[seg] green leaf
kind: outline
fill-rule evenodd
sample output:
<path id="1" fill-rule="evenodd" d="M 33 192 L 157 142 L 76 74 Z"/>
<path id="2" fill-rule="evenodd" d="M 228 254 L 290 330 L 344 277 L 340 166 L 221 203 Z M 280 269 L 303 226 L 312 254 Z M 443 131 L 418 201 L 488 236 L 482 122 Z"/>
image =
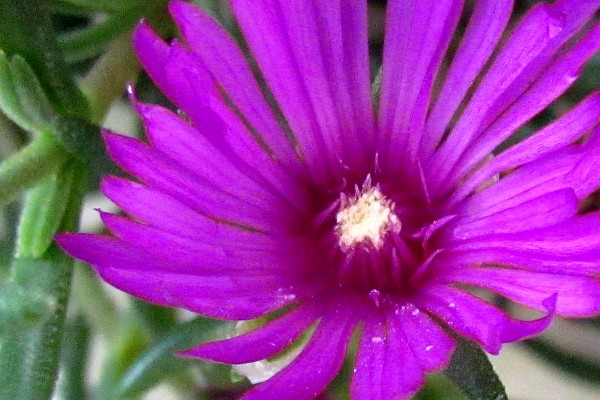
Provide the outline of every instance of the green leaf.
<path id="1" fill-rule="evenodd" d="M 487 356 L 478 345 L 461 338 L 456 338 L 458 346 L 453 356 L 449 368 L 445 371 L 445 375 L 457 385 L 470 400 L 507 400 L 508 398 L 503 385 L 496 374 Z"/>
<path id="2" fill-rule="evenodd" d="M 78 88 L 62 57 L 53 29 L 46 0 L 12 0 L 10 1 L 0 1 L 0 47 L 8 56 L 19 55 L 25 59 L 35 73 L 50 101 L 60 113 L 73 114 L 83 117 L 90 113 L 85 98 Z"/>
<path id="3" fill-rule="evenodd" d="M 45 318 L 52 313 L 56 306 L 56 302 L 46 291 L 37 289 L 27 289 L 17 285 L 11 284 L 4 284 L 0 286 L 0 335 L 20 335 L 24 330 L 36 325 L 43 323 Z"/>
<path id="4" fill-rule="evenodd" d="M 137 396 L 167 378 L 183 371 L 191 365 L 192 361 L 175 356 L 173 352 L 177 350 L 183 350 L 207 341 L 212 340 L 224 333 L 230 324 L 223 322 L 201 318 L 197 318 L 175 328 L 166 336 L 155 344 L 134 362 L 124 375 L 118 387 L 118 393 L 123 396 Z"/>
<path id="5" fill-rule="evenodd" d="M 23 59 L 19 57 L 13 57 L 9 59 L 4 52 L 0 51 L 0 110 L 15 123 L 23 129 L 30 132 L 41 133 L 48 130 L 50 118 L 43 118 L 53 111 L 35 75 L 31 69 Z"/>
<path id="6" fill-rule="evenodd" d="M 53 245 L 48 250 L 41 259 L 14 259 L 9 284 L 23 288 L 32 293 L 38 292 L 47 294 L 47 299 L 52 305 L 50 312 L 43 317 L 44 322 L 40 325 L 16 335 L 12 332 L 0 336 L 0 400 L 10 399 L 29 400 L 47 399 L 51 397 L 56 379 L 62 338 L 62 330 L 68 300 L 73 261 Z M 59 229 L 74 230 L 79 219 L 80 203 L 86 188 L 85 169 L 79 165 L 73 167 L 76 173 L 71 186 L 72 191 Z"/>
<path id="7" fill-rule="evenodd" d="M 88 398 L 85 382 L 85 375 L 87 362 L 87 358 L 91 332 L 89 327 L 83 317 L 79 316 L 72 321 L 68 321 L 65 331 L 65 336 L 62 347 L 61 358 L 62 375 L 58 389 L 59 398 L 63 400 L 84 400 Z"/>
<path id="8" fill-rule="evenodd" d="M 38 80 L 36 75 L 26 61 L 21 57 L 16 55 L 11 58 L 9 65 L 15 88 L 20 100 L 21 107 L 30 120 L 34 121 L 36 125 L 43 127 L 49 125 L 49 123 L 55 115 L 55 112 Z"/>
<path id="9" fill-rule="evenodd" d="M 74 161 L 64 165 L 58 173 L 54 174 L 38 186 L 30 190 L 26 196 L 26 203 L 32 205 L 23 210 L 18 229 L 18 238 L 16 248 L 16 258 L 39 258 L 44 254 L 52 242 L 64 215 L 74 175 Z"/>
<path id="10" fill-rule="evenodd" d="M 34 139 L 31 143 L 21 150 L 4 161 L 0 165 L 0 205 L 7 203 L 19 196 L 25 190 L 39 182 L 54 172 L 70 157 L 64 148 L 52 134 L 46 133 Z"/>

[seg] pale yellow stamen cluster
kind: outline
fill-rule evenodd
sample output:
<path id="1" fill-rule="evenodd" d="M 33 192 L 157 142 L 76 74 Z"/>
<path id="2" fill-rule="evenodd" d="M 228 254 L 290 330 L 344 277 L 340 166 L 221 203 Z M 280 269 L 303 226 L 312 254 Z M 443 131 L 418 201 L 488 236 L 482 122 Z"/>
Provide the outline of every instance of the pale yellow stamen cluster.
<path id="1" fill-rule="evenodd" d="M 400 232 L 401 224 L 394 211 L 395 204 L 385 197 L 377 187 L 371 187 L 368 179 L 362 190 L 358 190 L 355 196 L 348 198 L 342 193 L 340 209 L 336 216 L 336 231 L 341 249 L 346 251 L 360 244 L 365 244 L 376 250 L 381 247 L 388 232 Z"/>

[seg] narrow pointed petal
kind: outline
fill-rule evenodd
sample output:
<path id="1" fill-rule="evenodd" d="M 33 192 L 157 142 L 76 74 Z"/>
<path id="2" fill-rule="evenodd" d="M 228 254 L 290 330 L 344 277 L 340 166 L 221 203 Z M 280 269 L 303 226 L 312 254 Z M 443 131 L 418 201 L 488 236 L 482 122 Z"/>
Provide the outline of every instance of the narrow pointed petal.
<path id="1" fill-rule="evenodd" d="M 197 211 L 185 205 L 174 198 L 158 190 L 117 177 L 110 176 L 104 178 L 101 185 L 102 192 L 121 209 L 132 217 L 149 225 L 167 232 L 193 238 L 219 236 L 225 231 L 233 228 L 208 218 Z"/>
<path id="2" fill-rule="evenodd" d="M 142 65 L 150 77 L 162 90 L 166 92 L 167 96 L 171 97 L 171 87 L 167 80 L 167 77 L 164 70 L 168 60 L 170 52 L 170 48 L 168 44 L 163 41 L 150 27 L 145 21 L 142 21 L 134 31 L 132 40 L 135 51 Z"/>
<path id="3" fill-rule="evenodd" d="M 255 1 L 255 7 L 250 8 L 245 1 L 233 0 L 232 7 L 249 46 L 299 145 L 315 180 L 320 181 L 326 180 L 333 172 L 341 167 L 338 161 L 341 154 L 333 152 L 339 149 L 339 131 L 330 132 L 322 130 L 331 126 L 331 109 L 315 110 L 317 100 L 330 101 L 329 95 L 321 85 L 323 81 L 318 81 L 321 71 L 308 71 L 308 75 L 302 75 L 310 65 L 303 64 L 311 60 L 299 59 L 302 49 L 311 50 L 306 48 L 309 37 L 297 37 L 298 43 L 292 43 L 289 35 L 293 33 L 301 34 L 286 24 L 300 21 L 285 19 L 279 3 L 271 0 Z M 305 34 L 311 33 L 309 28 Z M 311 79 L 315 73 L 315 80 Z"/>
<path id="4" fill-rule="evenodd" d="M 340 369 L 344 360 L 347 346 L 357 321 L 353 310 L 346 304 L 333 309 L 324 316 L 306 347 L 292 363 L 267 381 L 259 385 L 242 397 L 243 400 L 291 399 L 304 400 L 310 400 L 324 390 Z M 306 373 L 306 371 L 320 371 L 317 373 Z M 324 353 L 323 349 L 328 349 Z"/>
<path id="5" fill-rule="evenodd" d="M 600 312 L 600 299 L 598 295 L 600 291 L 600 281 L 595 277 L 589 277 L 573 275 L 553 274 L 529 271 L 483 267 L 471 267 L 454 270 L 445 276 L 441 275 L 436 277 L 436 281 L 444 281 L 448 283 L 457 283 L 473 285 L 497 293 L 525 306 L 541 311 L 546 311 L 547 307 L 544 302 L 549 298 L 556 294 L 556 315 L 575 317 L 582 317 L 594 315 Z"/>
<path id="6" fill-rule="evenodd" d="M 209 16 L 194 6 L 182 1 L 172 1 L 169 6 L 172 15 L 181 30 L 186 41 L 197 55 L 219 85 L 233 102 L 241 114 L 245 116 L 249 123 L 261 136 L 276 155 L 278 159 L 296 171 L 300 170 L 300 162 L 290 142 L 281 128 L 273 112 L 267 103 L 242 52 L 222 27 Z"/>
<path id="7" fill-rule="evenodd" d="M 456 346 L 455 342 L 435 323 L 429 317 L 413 304 L 408 304 L 397 314 L 397 322 L 401 325 L 405 335 L 421 368 L 426 372 L 430 372 L 447 367 Z"/>
<path id="8" fill-rule="evenodd" d="M 600 122 L 600 93 L 594 93 L 587 98 L 563 116 L 532 136 L 517 144 L 496 156 L 489 162 L 466 180 L 452 196 L 448 202 L 450 205 L 464 198 L 486 180 L 503 171 L 517 167 L 540 158 L 554 151 L 562 149 L 575 142 Z"/>
<path id="9" fill-rule="evenodd" d="M 456 112 L 479 74 L 494 50 L 509 20 L 512 10 L 514 0 L 483 0 L 477 2 L 466 31 L 457 50 L 445 79 L 442 89 L 427 121 L 426 134 L 423 138 L 422 143 L 423 157 L 427 158 L 431 156 L 442 138 L 453 116 Z"/>
<path id="10" fill-rule="evenodd" d="M 476 341 L 492 354 L 498 354 L 503 344 L 509 342 L 519 340 L 540 333 L 550 324 L 554 312 L 552 308 L 547 316 L 533 321 L 524 321 L 514 320 L 495 307 L 472 295 L 459 289 L 438 285 L 434 285 L 423 291 L 415 301 L 419 307 L 434 315 L 441 320 L 451 329 L 472 340 Z"/>
<path id="11" fill-rule="evenodd" d="M 298 274 L 304 271 L 303 264 L 311 262 L 305 256 L 310 253 L 309 248 L 303 249 L 299 241 L 281 239 L 275 240 L 269 236 L 237 229 L 231 229 L 213 237 L 199 238 L 187 238 L 172 234 L 110 214 L 102 213 L 103 222 L 113 233 L 124 241 L 158 258 L 166 257 L 183 271 L 201 274 L 232 274 L 241 273 L 246 275 L 265 274 L 287 276 L 291 274 Z"/>
<path id="12" fill-rule="evenodd" d="M 341 8 L 341 21 L 343 45 L 343 64 L 350 97 L 353 107 L 353 113 L 355 120 L 355 128 L 362 139 L 365 149 L 372 150 L 375 132 L 375 118 L 373 110 L 369 62 L 368 45 L 367 4 L 361 0 L 342 0 L 340 4 Z"/>
<path id="13" fill-rule="evenodd" d="M 571 49 L 552 63 L 548 67 L 528 89 L 523 95 L 516 99 L 496 121 L 480 134 L 477 140 L 471 144 L 451 174 L 449 179 L 452 183 L 461 178 L 499 145 L 524 124 L 548 106 L 572 85 L 583 69 L 586 62 L 600 50 L 600 24 L 597 24 Z"/>
<path id="14" fill-rule="evenodd" d="M 151 275 L 146 271 L 119 269 L 108 266 L 97 266 L 97 271 L 103 279 L 115 287 L 141 299 L 158 305 L 172 307 L 179 307 L 214 318 L 234 320 L 244 320 L 253 319 L 286 306 L 295 301 L 295 295 L 279 290 L 277 283 L 268 281 L 263 277 L 259 278 L 225 277 L 212 278 L 212 277 L 152 271 Z"/>
<path id="15" fill-rule="evenodd" d="M 437 268 L 444 269 L 455 265 L 480 264 L 487 264 L 514 269 L 529 271 L 559 274 L 592 276 L 600 274 L 600 248 L 594 248 L 580 252 L 574 255 L 556 255 L 542 249 L 535 250 L 515 249 L 511 248 L 511 244 L 500 244 L 493 242 L 487 242 L 486 237 L 482 236 L 477 249 L 471 249 L 464 251 L 449 250 L 446 254 L 451 258 L 446 265 L 436 265 Z"/>
<path id="16" fill-rule="evenodd" d="M 552 255 L 576 256 L 581 253 L 598 249 L 600 245 L 600 235 L 596 234 L 596 229 L 600 224 L 600 213 L 597 212 L 573 217 L 558 224 L 542 228 L 519 232 L 487 235 L 484 240 L 466 240 L 457 244 L 454 249 L 467 250 L 478 249 L 482 245 L 511 248 L 515 250 L 534 251 L 542 251 Z"/>
<path id="17" fill-rule="evenodd" d="M 478 214 L 485 210 L 488 214 L 496 210 L 506 209 L 563 188 L 569 188 L 573 189 L 578 199 L 582 199 L 589 195 L 600 186 L 600 176 L 597 172 L 597 161 L 600 154 L 600 147 L 597 143 L 600 139 L 600 127 L 595 129 L 590 138 L 585 144 L 570 146 L 548 154 L 523 166 L 481 192 L 475 194 L 465 200 L 452 211 L 456 213 Z"/>
<path id="18" fill-rule="evenodd" d="M 579 207 L 579 202 L 575 193 L 572 189 L 561 189 L 527 201 L 521 204 L 512 206 L 502 210 L 486 211 L 471 215 L 462 215 L 452 221 L 453 227 L 449 228 L 448 232 L 452 239 L 457 240 L 497 233 L 507 233 L 525 231 L 550 226 L 564 221 L 576 215 Z"/>
<path id="19" fill-rule="evenodd" d="M 562 46 L 576 33 L 582 28 L 587 21 L 600 6 L 600 0 L 579 2 L 574 8 L 571 2 L 559 1 L 551 5 L 543 3 L 532 8 L 521 21 L 493 63 L 453 130 L 432 159 L 431 168 L 431 180 L 435 187 L 452 183 L 445 179 L 470 143 L 485 129 L 534 82 L 535 82 Z"/>
<path id="20" fill-rule="evenodd" d="M 391 2 L 389 6 L 386 39 L 384 53 L 381 102 L 380 107 L 380 127 L 381 141 L 378 147 L 386 161 L 388 156 L 405 160 L 409 165 L 413 165 L 417 150 L 420 143 L 433 84 L 440 64 L 452 37 L 462 10 L 463 2 L 456 0 L 444 0 L 432 7 L 425 2 L 413 2 L 409 4 L 401 2 Z M 387 155 L 390 148 L 394 149 L 392 154 Z"/>
<path id="21" fill-rule="evenodd" d="M 284 210 L 288 207 L 286 199 L 281 197 L 280 193 L 268 186 L 251 179 L 241 170 L 234 165 L 229 157 L 222 153 L 210 143 L 206 137 L 187 124 L 176 115 L 162 107 L 139 103 L 135 103 L 136 108 L 143 120 L 146 127 L 146 133 L 154 147 L 196 174 L 215 187 L 225 191 L 231 190 L 231 182 L 235 182 L 235 192 L 242 192 L 268 201 L 272 207 L 280 207 Z M 196 160 L 202 160 L 201 164 Z"/>
<path id="22" fill-rule="evenodd" d="M 383 320 L 377 316 L 378 312 L 372 315 L 367 316 L 363 322 L 361 338 L 359 344 L 355 367 L 351 383 L 350 390 L 353 399 L 376 400 L 383 400 L 383 388 L 387 383 L 383 381 L 383 375 L 386 346 L 385 332 Z"/>
<path id="23" fill-rule="evenodd" d="M 177 354 L 188 357 L 197 357 L 218 362 L 230 364 L 240 364 L 254 362 L 271 357 L 285 349 L 318 319 L 320 312 L 316 304 L 305 304 L 279 318 L 245 334 L 221 341 L 207 343 L 194 348 Z"/>
<path id="24" fill-rule="evenodd" d="M 109 155 L 125 170 L 149 186 L 165 192 L 185 204 L 207 215 L 222 219 L 236 222 L 267 231 L 283 227 L 281 219 L 273 216 L 273 210 L 267 210 L 265 204 L 258 204 L 243 193 L 237 192 L 233 195 L 235 182 L 228 182 L 231 186 L 229 193 L 222 192 L 156 149 L 131 138 L 107 133 L 105 139 Z"/>
<path id="25" fill-rule="evenodd" d="M 388 313 L 386 321 L 386 337 L 385 341 L 386 349 L 384 360 L 383 375 L 382 381 L 384 384 L 382 392 L 383 394 L 382 399 L 390 400 L 401 399 L 407 399 L 421 388 L 425 381 L 424 372 L 417 358 L 414 353 L 401 325 L 397 320 L 397 316 L 392 311 Z"/>

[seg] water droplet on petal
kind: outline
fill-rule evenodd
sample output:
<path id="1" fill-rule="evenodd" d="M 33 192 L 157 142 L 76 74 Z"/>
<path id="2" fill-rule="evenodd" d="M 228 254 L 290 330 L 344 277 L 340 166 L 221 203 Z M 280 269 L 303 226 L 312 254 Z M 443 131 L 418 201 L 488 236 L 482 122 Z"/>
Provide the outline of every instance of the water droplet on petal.
<path id="1" fill-rule="evenodd" d="M 428 345 L 425 349 L 425 351 L 429 351 L 433 349 L 434 346 L 432 345 Z"/>
<path id="2" fill-rule="evenodd" d="M 377 307 L 381 306 L 380 305 L 380 298 L 381 294 L 377 289 L 373 289 L 369 292 L 369 296 L 376 306 Z"/>
<path id="3" fill-rule="evenodd" d="M 372 340 L 373 343 L 379 343 L 383 342 L 383 338 L 381 337 L 373 337 Z"/>

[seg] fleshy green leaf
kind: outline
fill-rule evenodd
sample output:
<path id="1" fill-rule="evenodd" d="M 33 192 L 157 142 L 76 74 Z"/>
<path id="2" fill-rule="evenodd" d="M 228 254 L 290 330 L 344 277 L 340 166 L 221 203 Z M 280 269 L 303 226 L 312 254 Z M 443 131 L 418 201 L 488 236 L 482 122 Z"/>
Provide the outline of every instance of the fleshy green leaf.
<path id="1" fill-rule="evenodd" d="M 470 400 L 507 400 L 508 398 L 503 385 L 496 374 L 486 354 L 476 344 L 461 338 L 456 338 L 458 346 L 452 358 L 449 368 L 446 370 L 445 375 L 457 385 Z"/>
<path id="2" fill-rule="evenodd" d="M 44 322 L 44 318 L 50 314 L 57 305 L 54 300 L 45 290 L 27 289 L 17 285 L 9 284 L 4 284 L 0 286 L 0 335 L 18 335 L 26 329 Z"/>
<path id="3" fill-rule="evenodd" d="M 79 316 L 73 320 L 67 323 L 61 353 L 61 362 L 62 372 L 58 389 L 59 398 L 63 400 L 86 400 L 88 397 L 85 382 L 85 377 L 87 356 L 91 333 L 90 328 L 83 317 Z"/>
<path id="4" fill-rule="evenodd" d="M 10 1 L 0 1 L 0 48 L 9 56 L 19 55 L 23 58 L 35 73 L 50 101 L 59 112 L 81 116 L 87 116 L 89 112 L 87 102 L 75 82 L 63 59 L 53 29 L 46 0 L 12 0 Z"/>
<path id="5" fill-rule="evenodd" d="M 57 373 L 62 336 L 62 330 L 68 299 L 73 261 L 53 245 L 48 250 L 41 259 L 14 259 L 9 284 L 33 293 L 35 291 L 46 295 L 46 299 L 52 307 L 42 318 L 44 322 L 16 335 L 13 331 L 0 335 L 0 399 L 13 399 L 26 400 L 49 399 L 52 394 Z M 86 188 L 85 168 L 79 165 L 73 167 L 76 173 L 71 186 L 71 193 L 59 229 L 74 230 L 78 224 L 81 201 Z"/>
<path id="6" fill-rule="evenodd" d="M 69 155 L 53 134 L 47 133 L 41 135 L 33 140 L 30 144 L 15 154 L 3 161 L 0 165 L 0 205 L 4 204 L 18 197 L 20 193 L 39 182 L 57 170 L 69 157 Z"/>
<path id="7" fill-rule="evenodd" d="M 0 110 L 14 122 L 23 129 L 30 132 L 41 133 L 48 130 L 49 124 L 48 118 L 42 117 L 47 114 L 52 109 L 35 75 L 31 69 L 23 59 L 19 57 L 14 57 L 10 58 L 0 49 Z"/>
<path id="8" fill-rule="evenodd" d="M 70 192 L 70 187 L 74 177 L 73 163 L 68 163 L 62 167 L 60 172 L 54 174 L 39 185 L 28 192 L 26 196 L 26 203 L 33 205 L 24 209 L 22 213 L 18 229 L 18 237 L 16 249 L 16 257 L 23 258 L 38 258 L 42 256 L 51 244 L 63 217 Z"/>

